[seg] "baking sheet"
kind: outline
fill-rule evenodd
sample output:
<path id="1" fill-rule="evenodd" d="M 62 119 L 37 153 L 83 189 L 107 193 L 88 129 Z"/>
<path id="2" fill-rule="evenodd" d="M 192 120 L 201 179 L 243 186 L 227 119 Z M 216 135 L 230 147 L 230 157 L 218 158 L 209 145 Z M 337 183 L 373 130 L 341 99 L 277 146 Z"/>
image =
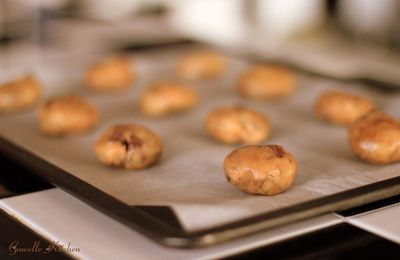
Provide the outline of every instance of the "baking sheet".
<path id="1" fill-rule="evenodd" d="M 365 96 L 375 101 L 381 109 L 396 117 L 400 117 L 400 104 L 398 96 L 375 91 L 359 86 L 301 75 L 298 75 L 298 85 L 294 94 L 286 99 L 272 102 L 253 101 L 240 98 L 234 90 L 238 75 L 253 63 L 233 58 L 229 60 L 230 70 L 218 80 L 190 83 L 191 87 L 199 92 L 201 98 L 200 105 L 189 112 L 164 118 L 148 118 L 141 115 L 136 106 L 138 95 L 152 82 L 162 80 L 175 80 L 173 69 L 180 51 L 137 54 L 131 59 L 137 68 L 138 80 L 133 88 L 124 93 L 105 95 L 95 95 L 84 90 L 80 83 L 85 67 L 95 60 L 95 56 L 43 61 L 31 68 L 44 83 L 45 96 L 74 92 L 85 96 L 99 108 L 101 123 L 90 134 L 60 138 L 46 137 L 38 131 L 34 110 L 8 115 L 0 115 L 0 134 L 7 139 L 129 205 L 154 205 L 171 206 L 187 232 L 198 231 L 317 198 L 398 176 L 400 172 L 400 164 L 384 166 L 374 166 L 358 161 L 351 152 L 347 143 L 346 128 L 330 125 L 315 118 L 312 112 L 312 105 L 318 94 L 327 89 L 337 89 Z M 298 163 L 297 177 L 292 187 L 284 193 L 273 197 L 258 196 L 245 194 L 232 186 L 225 180 L 222 165 L 224 157 L 237 147 L 215 143 L 204 133 L 204 119 L 207 112 L 218 106 L 239 104 L 248 106 L 263 112 L 269 117 L 272 125 L 272 135 L 265 143 L 282 145 L 295 156 Z M 160 163 L 149 169 L 137 171 L 129 171 L 106 167 L 98 163 L 93 153 L 93 145 L 97 137 L 110 126 L 122 123 L 139 123 L 152 129 L 160 135 L 164 143 L 164 153 Z M 0 76 L 2 81 L 26 71 L 19 68 L 5 69 Z"/>

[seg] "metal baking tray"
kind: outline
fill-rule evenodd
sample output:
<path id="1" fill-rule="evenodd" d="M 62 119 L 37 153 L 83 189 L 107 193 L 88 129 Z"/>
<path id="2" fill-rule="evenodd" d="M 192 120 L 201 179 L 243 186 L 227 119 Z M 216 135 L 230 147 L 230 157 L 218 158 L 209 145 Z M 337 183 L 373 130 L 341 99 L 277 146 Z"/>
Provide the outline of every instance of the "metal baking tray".
<path id="1" fill-rule="evenodd" d="M 84 90 L 81 85 L 84 70 L 91 63 L 107 53 L 42 62 L 34 71 L 43 82 L 46 97 L 68 92 L 78 93 L 88 98 L 100 110 L 101 122 L 95 130 L 85 135 L 56 138 L 47 137 L 41 134 L 36 124 L 35 109 L 13 114 L 0 115 L 0 151 L 5 155 L 33 169 L 37 174 L 92 206 L 152 239 L 166 246 L 189 248 L 207 246 L 322 214 L 347 209 L 400 194 L 400 163 L 384 166 L 373 166 L 357 160 L 348 147 L 345 128 L 330 125 L 315 118 L 312 112 L 312 104 L 318 94 L 326 89 L 334 88 L 366 96 L 375 101 L 380 108 L 398 117 L 399 105 L 394 94 L 366 88 L 362 85 L 329 79 L 297 72 L 298 85 L 293 95 L 281 101 L 265 102 L 247 100 L 240 97 L 234 92 L 234 85 L 241 72 L 253 65 L 255 61 L 224 51 L 230 64 L 228 72 L 219 79 L 192 83 L 186 82 L 199 93 L 201 100 L 200 105 L 191 111 L 161 119 L 147 118 L 140 114 L 135 104 L 142 90 L 152 82 L 160 80 L 177 80 L 174 75 L 175 63 L 183 53 L 211 47 L 201 45 L 185 44 L 177 46 L 126 52 L 137 68 L 138 80 L 133 88 L 122 94 L 96 95 Z M 237 147 L 215 143 L 207 137 L 203 130 L 204 116 L 211 109 L 219 105 L 245 105 L 263 112 L 269 117 L 272 125 L 272 136 L 266 143 L 281 144 L 297 158 L 299 169 L 295 184 L 285 193 L 271 197 L 257 196 L 242 193 L 224 180 L 222 164 L 224 156 Z M 154 167 L 139 171 L 128 171 L 105 167 L 95 160 L 92 149 L 94 142 L 101 132 L 115 123 L 140 123 L 158 132 L 165 143 L 165 150 L 161 162 Z M 10 68 L 4 77 L 18 74 L 18 68 Z"/>

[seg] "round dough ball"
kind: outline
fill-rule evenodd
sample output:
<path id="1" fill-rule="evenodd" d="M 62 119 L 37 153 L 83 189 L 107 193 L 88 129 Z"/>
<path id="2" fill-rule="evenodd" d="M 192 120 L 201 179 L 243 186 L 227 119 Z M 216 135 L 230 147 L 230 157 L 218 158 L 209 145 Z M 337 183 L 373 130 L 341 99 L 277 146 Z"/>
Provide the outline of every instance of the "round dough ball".
<path id="1" fill-rule="evenodd" d="M 338 124 L 349 124 L 353 122 L 365 114 L 371 111 L 375 108 L 374 104 L 370 101 L 364 98 L 349 94 L 336 91 L 327 91 L 320 95 L 315 104 L 314 109 L 317 116 L 327 121 Z"/>
<path id="2" fill-rule="evenodd" d="M 180 112 L 191 109 L 193 107 L 198 103 L 198 97 L 197 93 L 193 90 L 183 85 L 172 83 L 168 83 L 158 83 L 153 85 L 146 89 L 142 95 L 139 100 L 139 107 L 142 112 L 147 115 L 156 117 Z"/>
<path id="3" fill-rule="evenodd" d="M 99 92 L 106 92 L 125 89 L 132 85 L 135 77 L 133 69 L 129 61 L 126 57 L 116 56 L 117 57 L 112 57 L 102 61 L 90 67 L 87 71 L 85 78 L 85 84 L 88 89 Z"/>
<path id="4" fill-rule="evenodd" d="M 27 76 L 27 77 L 0 85 L 0 112 L 8 112 L 22 110 L 31 107 L 39 98 L 41 94 L 41 87 L 37 79 L 32 75 Z"/>
<path id="5" fill-rule="evenodd" d="M 230 144 L 242 143 L 245 144 L 254 144 L 259 143 L 267 139 L 271 130 L 269 121 L 265 115 L 256 111 L 243 107 L 238 106 L 236 107 L 226 107 L 218 108 L 208 113 L 206 120 L 206 129 L 209 135 L 214 139 L 220 142 Z"/>
<path id="6" fill-rule="evenodd" d="M 227 156 L 224 161 L 225 177 L 230 183 L 246 193 L 265 195 L 275 195 L 283 192 L 289 188 L 293 182 L 296 174 L 296 162 L 293 156 L 281 146 L 277 145 L 250 145 L 236 149 Z"/>
<path id="7" fill-rule="evenodd" d="M 243 96 L 254 99 L 266 100 L 270 99 L 281 98 L 287 96 L 293 92 L 295 88 L 295 76 L 293 72 L 285 68 L 271 65 L 259 65 L 250 69 L 243 74 L 240 78 L 237 87 L 238 92 Z"/>
<path id="8" fill-rule="evenodd" d="M 43 133 L 56 136 L 59 135 L 64 135 L 82 133 L 86 132 L 96 125 L 98 121 L 98 114 L 96 108 L 80 97 L 72 95 L 68 96 L 64 96 L 51 99 L 40 106 L 38 113 L 39 126 Z"/>
<path id="9" fill-rule="evenodd" d="M 223 56 L 214 52 L 210 52 L 204 51 L 202 52 L 198 52 L 187 54 L 186 56 L 182 57 L 177 67 L 177 72 L 178 76 L 184 79 L 190 80 L 205 79 L 214 78 L 220 75 L 224 72 L 226 66 L 226 62 Z"/>
<path id="10" fill-rule="evenodd" d="M 348 131 L 348 139 L 352 150 L 357 157 L 364 161 L 375 164 L 388 164 L 398 162 L 400 162 L 400 122 L 381 112 L 375 111 L 365 115 L 350 125 Z"/>
<path id="11" fill-rule="evenodd" d="M 143 126 L 137 125 L 117 125 L 106 130 L 95 143 L 95 153 L 97 157 L 103 164 L 118 167 L 122 167 L 128 169 L 138 169 L 145 168 L 157 162 L 161 156 L 162 152 L 162 144 L 159 136 Z"/>

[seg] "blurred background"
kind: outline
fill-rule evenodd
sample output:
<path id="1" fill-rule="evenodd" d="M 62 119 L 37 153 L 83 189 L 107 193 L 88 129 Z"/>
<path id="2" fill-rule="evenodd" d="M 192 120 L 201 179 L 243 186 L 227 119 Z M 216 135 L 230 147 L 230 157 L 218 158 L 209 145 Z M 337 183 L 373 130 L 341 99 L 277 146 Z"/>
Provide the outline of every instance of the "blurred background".
<path id="1" fill-rule="evenodd" d="M 290 64 L 311 72 L 341 79 L 366 79 L 397 87 L 400 85 L 400 1 L 395 0 L 246 0 L 81 0 L 0 0 L 0 65 L 20 62 L 31 66 L 34 59 L 47 58 L 125 48 L 130 48 L 193 39 L 219 46 L 233 49 L 261 59 L 276 61 Z"/>

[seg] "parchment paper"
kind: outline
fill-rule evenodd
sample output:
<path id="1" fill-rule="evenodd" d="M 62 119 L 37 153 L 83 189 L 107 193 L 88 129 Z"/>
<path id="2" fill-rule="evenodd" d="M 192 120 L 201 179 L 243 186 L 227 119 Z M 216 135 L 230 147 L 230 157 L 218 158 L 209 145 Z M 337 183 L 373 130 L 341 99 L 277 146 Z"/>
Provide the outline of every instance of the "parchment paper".
<path id="1" fill-rule="evenodd" d="M 239 74 L 252 63 L 230 58 L 230 69 L 221 79 L 189 84 L 201 95 L 200 105 L 191 111 L 169 117 L 152 119 L 141 115 L 136 106 L 138 95 L 152 82 L 162 80 L 174 80 L 174 67 L 178 54 L 170 52 L 137 55 L 132 59 L 137 69 L 138 79 L 133 88 L 124 93 L 105 95 L 96 95 L 84 90 L 81 85 L 82 72 L 95 57 L 83 57 L 60 61 L 48 60 L 35 65 L 33 70 L 43 82 L 46 97 L 62 93 L 75 92 L 87 97 L 99 110 L 102 122 L 89 134 L 59 138 L 43 136 L 38 129 L 34 110 L 7 115 L 0 115 L 0 134 L 7 139 L 71 173 L 129 205 L 171 205 L 187 232 L 211 227 L 335 193 L 397 176 L 400 172 L 400 164 L 384 166 L 374 166 L 358 161 L 349 149 L 345 127 L 331 125 L 316 119 L 312 111 L 313 103 L 318 94 L 327 89 L 338 89 L 370 98 L 383 110 L 396 117 L 400 117 L 399 95 L 381 93 L 359 86 L 298 75 L 297 89 L 293 95 L 283 100 L 267 102 L 244 100 L 233 91 Z M 246 105 L 265 113 L 270 119 L 272 126 L 272 135 L 265 143 L 282 145 L 295 156 L 298 163 L 297 177 L 292 187 L 283 194 L 271 197 L 248 195 L 233 187 L 225 180 L 223 172 L 223 158 L 237 147 L 215 143 L 206 136 L 204 129 L 204 119 L 207 112 L 219 105 Z M 120 170 L 103 166 L 96 159 L 93 152 L 93 145 L 96 139 L 104 130 L 113 124 L 137 123 L 151 128 L 161 136 L 165 147 L 161 162 L 149 169 L 137 171 Z M 8 67 L 0 76 L 2 81 L 23 72 L 17 68 Z"/>

